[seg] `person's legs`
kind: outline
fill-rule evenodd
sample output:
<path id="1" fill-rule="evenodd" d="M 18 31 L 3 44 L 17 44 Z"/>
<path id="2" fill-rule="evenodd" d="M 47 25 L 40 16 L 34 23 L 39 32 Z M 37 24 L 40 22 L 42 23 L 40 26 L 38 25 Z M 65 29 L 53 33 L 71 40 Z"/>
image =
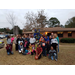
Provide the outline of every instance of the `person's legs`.
<path id="1" fill-rule="evenodd" d="M 54 60 L 53 56 L 51 56 L 51 59 Z"/>
<path id="2" fill-rule="evenodd" d="M 41 53 L 40 56 L 37 58 L 40 59 L 41 57 Z"/>
<path id="3" fill-rule="evenodd" d="M 7 53 L 9 56 L 10 54 L 9 49 L 8 48 Z"/>
<path id="4" fill-rule="evenodd" d="M 57 60 L 57 55 L 58 54 L 54 53 L 55 60 Z"/>
<path id="5" fill-rule="evenodd" d="M 59 42 L 58 44 L 58 54 L 59 52 Z"/>

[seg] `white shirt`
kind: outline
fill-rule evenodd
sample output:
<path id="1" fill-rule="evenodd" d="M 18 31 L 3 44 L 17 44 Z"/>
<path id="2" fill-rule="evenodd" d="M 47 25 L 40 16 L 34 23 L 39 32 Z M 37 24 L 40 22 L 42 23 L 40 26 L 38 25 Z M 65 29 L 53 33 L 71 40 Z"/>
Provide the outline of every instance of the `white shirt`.
<path id="1" fill-rule="evenodd" d="M 31 44 L 36 42 L 36 39 L 34 38 L 30 38 L 30 42 Z"/>
<path id="2" fill-rule="evenodd" d="M 54 43 L 58 44 L 58 42 L 56 38 L 51 40 L 51 44 Z"/>

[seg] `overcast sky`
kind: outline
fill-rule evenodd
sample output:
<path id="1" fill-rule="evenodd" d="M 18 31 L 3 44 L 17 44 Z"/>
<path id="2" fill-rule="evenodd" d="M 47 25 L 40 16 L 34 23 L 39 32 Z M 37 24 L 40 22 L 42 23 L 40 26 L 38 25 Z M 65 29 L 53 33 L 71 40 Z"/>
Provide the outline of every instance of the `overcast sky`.
<path id="1" fill-rule="evenodd" d="M 7 27 L 12 28 L 12 27 L 8 22 L 6 18 L 6 15 L 13 12 L 16 17 L 17 21 L 17 24 L 15 25 L 18 25 L 22 30 L 24 27 L 24 25 L 22 23 L 26 22 L 25 21 L 24 17 L 27 12 L 29 11 L 30 12 L 37 13 L 38 10 L 42 10 L 40 9 L 0 9 L 0 28 Z M 58 18 L 58 19 L 62 25 L 65 25 L 66 21 L 70 18 L 74 17 L 75 15 L 75 9 L 46 9 L 44 10 L 48 20 L 49 18 L 54 17 Z"/>

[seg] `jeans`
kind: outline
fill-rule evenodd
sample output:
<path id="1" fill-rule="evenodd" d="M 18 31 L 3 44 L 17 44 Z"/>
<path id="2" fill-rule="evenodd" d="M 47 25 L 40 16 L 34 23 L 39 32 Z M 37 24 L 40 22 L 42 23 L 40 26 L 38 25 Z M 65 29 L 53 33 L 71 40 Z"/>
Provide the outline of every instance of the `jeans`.
<path id="1" fill-rule="evenodd" d="M 43 52 L 43 56 L 46 56 L 46 50 L 44 48 L 42 54 Z"/>
<path id="2" fill-rule="evenodd" d="M 7 51 L 8 56 L 11 52 L 12 55 L 13 53 L 9 48 Z"/>
<path id="3" fill-rule="evenodd" d="M 48 57 L 50 60 L 50 57 L 53 61 L 55 59 L 53 58 L 57 59 L 57 54 L 55 52 L 52 56 L 50 53 Z M 53 57 L 54 55 L 54 58 Z"/>
<path id="4" fill-rule="evenodd" d="M 58 44 L 58 53 L 59 51 L 59 42 Z"/>

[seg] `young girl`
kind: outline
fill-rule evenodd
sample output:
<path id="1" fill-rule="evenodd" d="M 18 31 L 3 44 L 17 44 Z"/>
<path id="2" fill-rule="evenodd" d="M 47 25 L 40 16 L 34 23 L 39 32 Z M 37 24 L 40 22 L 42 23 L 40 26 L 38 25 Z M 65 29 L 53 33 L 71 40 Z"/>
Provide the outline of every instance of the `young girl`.
<path id="1" fill-rule="evenodd" d="M 7 44 L 6 47 L 7 53 L 8 55 L 13 54 L 13 51 L 11 51 L 11 45 Z"/>

